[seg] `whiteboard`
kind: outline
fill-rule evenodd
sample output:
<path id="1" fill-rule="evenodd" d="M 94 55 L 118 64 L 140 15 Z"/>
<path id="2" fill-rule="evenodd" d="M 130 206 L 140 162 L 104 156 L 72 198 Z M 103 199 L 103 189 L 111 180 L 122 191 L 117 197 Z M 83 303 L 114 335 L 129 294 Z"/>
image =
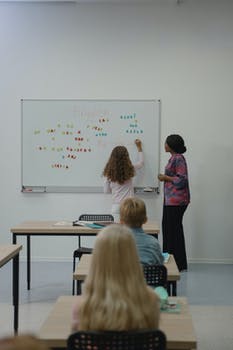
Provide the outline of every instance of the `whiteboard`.
<path id="1" fill-rule="evenodd" d="M 138 155 L 134 140 L 139 137 L 142 141 L 145 163 L 143 168 L 139 170 L 134 178 L 134 185 L 137 191 L 149 187 L 155 190 L 159 187 L 157 176 L 159 172 L 160 138 L 160 100 L 46 100 L 22 99 L 21 104 L 22 130 L 22 191 L 29 192 L 103 192 L 103 181 L 102 172 L 113 148 L 118 145 L 123 145 L 127 147 L 133 164 L 137 161 Z"/>

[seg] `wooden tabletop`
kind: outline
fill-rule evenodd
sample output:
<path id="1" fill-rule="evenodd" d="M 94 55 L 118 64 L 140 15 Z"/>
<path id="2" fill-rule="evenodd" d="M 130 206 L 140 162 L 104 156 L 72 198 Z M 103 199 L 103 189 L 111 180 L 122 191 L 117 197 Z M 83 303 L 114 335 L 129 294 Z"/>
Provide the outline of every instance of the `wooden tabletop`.
<path id="1" fill-rule="evenodd" d="M 186 298 L 182 297 L 172 297 L 171 299 L 175 300 L 181 304 L 181 312 L 177 314 L 166 313 L 162 312 L 160 318 L 160 324 L 159 328 L 166 334 L 167 340 L 167 349 L 197 349 L 197 341 L 188 304 Z M 58 299 L 48 317 L 43 324 L 39 332 L 39 337 L 46 342 L 49 347 L 64 348 L 66 347 L 66 341 L 71 332 L 71 311 L 77 297 L 75 296 L 60 296 Z"/>
<path id="2" fill-rule="evenodd" d="M 1 243 L 0 248 L 0 267 L 4 265 L 16 255 L 17 255 L 22 248 L 22 245 L 17 244 L 13 244 L 3 245 Z"/>
<path id="3" fill-rule="evenodd" d="M 72 222 L 66 221 L 26 221 L 16 226 L 11 228 L 11 233 L 31 234 L 29 235 L 38 234 L 52 234 L 56 235 L 68 233 L 79 234 L 81 233 L 85 235 L 92 234 L 92 235 L 98 233 L 100 229 L 85 227 L 86 226 L 72 226 Z M 159 224 L 155 221 L 150 221 L 143 225 L 144 231 L 149 234 L 159 234 Z"/>
<path id="4" fill-rule="evenodd" d="M 87 275 L 91 261 L 92 255 L 90 254 L 83 254 L 80 260 L 77 265 L 76 269 L 73 275 L 73 279 L 83 281 Z M 176 281 L 180 279 L 180 273 L 178 269 L 174 258 L 173 255 L 170 255 L 168 262 L 163 264 L 166 266 L 167 270 L 168 277 L 168 281 Z"/>

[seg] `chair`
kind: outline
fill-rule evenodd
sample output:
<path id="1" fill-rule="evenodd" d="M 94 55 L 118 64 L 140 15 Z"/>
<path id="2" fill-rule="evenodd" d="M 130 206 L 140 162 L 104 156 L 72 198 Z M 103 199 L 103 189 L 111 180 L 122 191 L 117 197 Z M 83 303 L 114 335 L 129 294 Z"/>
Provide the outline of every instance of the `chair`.
<path id="1" fill-rule="evenodd" d="M 110 214 L 83 214 L 79 216 L 79 220 L 84 221 L 91 221 L 96 222 L 101 221 L 106 222 L 110 221 L 112 222 L 114 221 L 114 217 Z M 92 252 L 92 248 L 80 247 L 73 252 L 73 272 L 74 274 L 76 263 L 76 258 L 80 259 L 83 254 L 91 254 Z M 75 281 L 73 280 L 72 290 L 72 294 L 74 295 L 75 289 Z M 78 290 L 78 285 L 77 288 Z"/>
<path id="2" fill-rule="evenodd" d="M 163 265 L 158 265 L 160 264 L 154 265 L 150 265 L 144 264 L 143 266 L 143 270 L 146 281 L 148 285 L 153 287 L 162 286 L 165 288 L 167 287 L 167 268 Z"/>
<path id="3" fill-rule="evenodd" d="M 68 337 L 67 344 L 67 350 L 166 350 L 166 337 L 164 333 L 160 330 L 138 330 L 134 331 L 80 331 L 72 334 Z"/>

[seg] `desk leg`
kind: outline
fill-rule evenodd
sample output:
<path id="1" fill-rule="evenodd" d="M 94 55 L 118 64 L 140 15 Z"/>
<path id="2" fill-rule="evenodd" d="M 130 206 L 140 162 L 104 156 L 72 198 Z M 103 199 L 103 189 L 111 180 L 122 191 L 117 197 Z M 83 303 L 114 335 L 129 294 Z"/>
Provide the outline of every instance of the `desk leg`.
<path id="1" fill-rule="evenodd" d="M 81 285 L 83 281 L 77 280 L 76 283 L 76 291 L 77 295 L 81 295 Z"/>
<path id="2" fill-rule="evenodd" d="M 177 288 L 176 281 L 172 281 L 174 282 L 171 282 L 171 295 L 173 296 L 177 296 L 177 290 L 176 286 Z"/>
<path id="3" fill-rule="evenodd" d="M 15 234 L 13 234 L 13 239 L 12 243 L 15 244 L 17 243 L 17 235 Z"/>
<path id="4" fill-rule="evenodd" d="M 18 331 L 18 317 L 19 299 L 19 254 L 17 254 L 13 259 L 13 296 L 14 314 L 14 329 L 16 335 Z"/>
<path id="5" fill-rule="evenodd" d="M 12 242 L 13 244 L 17 244 L 17 235 L 15 234 L 13 234 L 12 238 Z M 12 294 L 13 306 L 14 304 L 14 288 L 12 288 Z M 12 276 L 13 276 L 14 276 L 13 272 L 14 273 L 14 266 L 13 266 L 12 270 L 13 274 L 12 272 Z M 13 277 L 12 277 L 13 281 L 13 284 L 11 285 L 14 285 L 14 281 Z"/>
<path id="6" fill-rule="evenodd" d="M 31 251 L 30 247 L 31 249 L 30 242 L 30 235 L 27 235 L 27 289 L 30 290 L 30 285 L 31 279 L 30 281 L 31 273 Z"/>
<path id="7" fill-rule="evenodd" d="M 171 282 L 168 281 L 167 284 L 167 289 L 166 287 L 168 295 L 169 296 L 171 296 Z"/>
<path id="8" fill-rule="evenodd" d="M 167 286 L 167 291 L 169 296 L 177 296 L 177 286 L 176 281 L 168 281 Z"/>

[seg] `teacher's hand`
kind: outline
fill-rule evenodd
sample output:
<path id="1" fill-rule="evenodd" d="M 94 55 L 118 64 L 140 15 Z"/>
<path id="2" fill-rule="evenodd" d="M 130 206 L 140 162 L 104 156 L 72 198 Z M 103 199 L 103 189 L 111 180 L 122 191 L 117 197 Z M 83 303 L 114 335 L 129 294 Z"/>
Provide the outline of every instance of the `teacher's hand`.
<path id="1" fill-rule="evenodd" d="M 161 181 L 165 181 L 165 175 L 163 174 L 159 174 L 158 177 L 159 180 Z"/>

